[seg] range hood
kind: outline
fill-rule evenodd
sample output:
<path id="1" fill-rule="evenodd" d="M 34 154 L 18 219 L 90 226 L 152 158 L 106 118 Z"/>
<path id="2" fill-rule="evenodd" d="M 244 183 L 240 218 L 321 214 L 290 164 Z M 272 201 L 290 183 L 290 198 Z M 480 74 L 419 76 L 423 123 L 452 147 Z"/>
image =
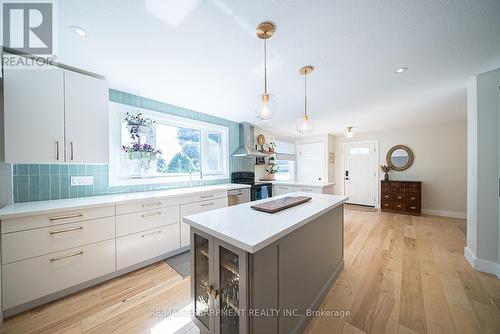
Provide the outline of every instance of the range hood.
<path id="1" fill-rule="evenodd" d="M 254 128 L 251 124 L 246 122 L 239 123 L 239 145 L 238 149 L 233 152 L 232 155 L 234 157 L 262 157 L 267 155 L 254 149 Z"/>

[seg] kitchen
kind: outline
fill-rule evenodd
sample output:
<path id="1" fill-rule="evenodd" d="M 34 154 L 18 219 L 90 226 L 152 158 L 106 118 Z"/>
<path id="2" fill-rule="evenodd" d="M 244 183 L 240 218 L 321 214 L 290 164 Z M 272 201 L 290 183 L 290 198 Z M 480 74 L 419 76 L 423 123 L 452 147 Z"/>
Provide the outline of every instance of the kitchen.
<path id="1" fill-rule="evenodd" d="M 380 0 L 363 4 L 336 1 L 314 3 L 172 0 L 116 1 L 3 0 L 2 7 L 2 63 L 0 85 L 0 333 L 364 333 L 497 332 L 500 291 L 498 205 L 498 140 L 498 88 L 500 84 L 499 4 L 491 1 L 437 3 L 433 2 L 389 3 Z M 475 45 L 462 53 L 463 45 Z"/>

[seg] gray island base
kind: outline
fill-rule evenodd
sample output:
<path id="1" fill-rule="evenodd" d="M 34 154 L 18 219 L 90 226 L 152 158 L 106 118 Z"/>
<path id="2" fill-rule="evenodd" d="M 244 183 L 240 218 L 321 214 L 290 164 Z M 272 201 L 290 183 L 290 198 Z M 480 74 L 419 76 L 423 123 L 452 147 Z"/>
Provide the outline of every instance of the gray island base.
<path id="1" fill-rule="evenodd" d="M 257 237 L 248 235 L 247 239 L 257 242 L 267 237 L 266 241 L 253 244 L 234 237 L 238 234 L 231 230 L 226 230 L 215 222 L 214 217 L 196 217 L 204 214 L 187 217 L 186 222 L 191 224 L 191 260 L 192 265 L 191 288 L 193 307 L 193 320 L 202 333 L 300 333 L 304 330 L 311 318 L 311 311 L 317 310 L 324 298 L 343 268 L 343 213 L 345 197 L 335 196 L 339 199 L 334 206 L 331 199 L 324 200 L 320 197 L 333 195 L 315 194 L 312 201 L 313 205 L 304 208 L 312 210 L 311 216 L 304 222 L 297 214 L 302 212 L 300 206 L 283 211 L 281 217 L 264 213 L 248 212 L 250 216 L 258 215 L 259 221 L 254 224 L 257 230 L 260 224 L 283 224 L 274 231 L 267 231 Z M 219 211 L 219 219 L 241 214 L 244 208 L 227 213 L 231 208 L 212 211 L 212 215 Z M 242 217 L 232 223 L 246 225 L 245 220 L 251 220 L 257 217 Z M 279 219 L 297 219 L 297 221 L 278 223 Z M 272 234 L 283 227 L 289 227 L 276 235 Z"/>

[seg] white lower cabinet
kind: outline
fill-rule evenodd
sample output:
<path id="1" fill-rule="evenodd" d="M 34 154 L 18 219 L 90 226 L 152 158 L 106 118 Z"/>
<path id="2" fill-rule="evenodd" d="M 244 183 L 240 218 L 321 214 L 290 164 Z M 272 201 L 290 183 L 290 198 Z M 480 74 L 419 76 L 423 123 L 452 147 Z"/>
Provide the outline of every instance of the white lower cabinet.
<path id="1" fill-rule="evenodd" d="M 273 196 L 284 195 L 282 194 L 290 193 L 294 191 L 292 186 L 278 185 L 274 185 L 273 188 Z"/>
<path id="2" fill-rule="evenodd" d="M 227 191 L 226 193 L 226 197 L 208 200 L 200 202 L 185 204 L 181 205 L 181 217 L 183 217 L 208 211 L 216 209 L 223 208 L 228 206 Z M 190 230 L 189 225 L 182 222 L 181 225 L 181 247 L 189 246 L 190 242 Z"/>
<path id="3" fill-rule="evenodd" d="M 108 217 L 87 221 L 60 225 L 5 234 L 2 235 L 2 263 L 7 264 L 12 262 L 68 249 L 104 240 L 115 239 L 115 221 L 114 217 Z"/>
<path id="4" fill-rule="evenodd" d="M 8 264 L 2 266 L 2 280 L 3 308 L 7 309 L 59 291 L 107 274 L 115 271 L 115 240 L 113 239 L 54 253 Z"/>
<path id="5" fill-rule="evenodd" d="M 116 236 L 119 237 L 155 228 L 166 225 L 174 224 L 180 222 L 179 209 L 179 205 L 170 207 L 157 209 L 122 215 L 116 217 Z"/>
<path id="6" fill-rule="evenodd" d="M 179 237 L 180 231 L 180 227 L 179 223 L 174 224 L 141 232 L 122 237 L 116 238 L 116 247 L 117 271 L 147 260 L 173 251 L 180 247 L 180 242 Z"/>
<path id="7" fill-rule="evenodd" d="M 319 193 L 323 193 L 322 188 L 311 187 L 301 186 L 295 186 L 294 189 L 295 192 L 304 192 Z"/>

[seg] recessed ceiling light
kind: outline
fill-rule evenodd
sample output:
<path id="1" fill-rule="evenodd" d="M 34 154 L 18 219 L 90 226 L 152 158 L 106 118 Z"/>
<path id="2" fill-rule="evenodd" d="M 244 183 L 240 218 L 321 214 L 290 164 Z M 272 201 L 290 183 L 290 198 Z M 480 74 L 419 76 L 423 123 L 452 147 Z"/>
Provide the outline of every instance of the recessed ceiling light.
<path id="1" fill-rule="evenodd" d="M 86 37 L 88 33 L 87 32 L 86 30 L 80 27 L 76 26 L 70 26 L 69 28 L 76 34 L 82 37 Z"/>
<path id="2" fill-rule="evenodd" d="M 393 72 L 396 74 L 399 74 L 404 72 L 408 70 L 408 67 L 401 67 L 397 69 Z"/>

